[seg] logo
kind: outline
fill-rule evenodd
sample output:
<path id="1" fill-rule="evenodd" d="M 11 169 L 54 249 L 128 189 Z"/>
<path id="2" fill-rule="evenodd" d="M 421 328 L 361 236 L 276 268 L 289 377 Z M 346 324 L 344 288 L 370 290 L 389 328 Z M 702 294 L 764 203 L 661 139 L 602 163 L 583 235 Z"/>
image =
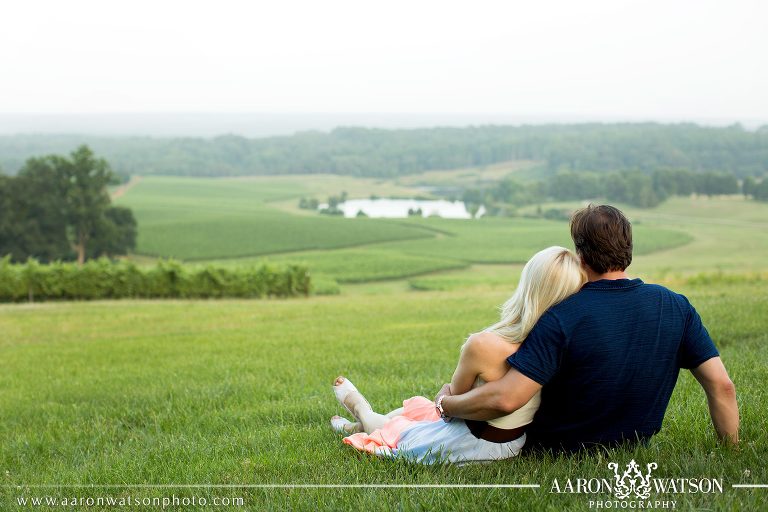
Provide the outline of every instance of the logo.
<path id="1" fill-rule="evenodd" d="M 607 464 L 607 469 L 613 472 L 613 476 L 567 478 L 563 480 L 554 479 L 550 488 L 550 493 L 585 495 L 588 499 L 588 508 L 595 509 L 677 509 L 681 496 L 693 494 L 723 494 L 723 479 L 711 477 L 655 477 L 652 473 L 660 467 L 656 462 L 645 463 L 643 467 L 633 459 L 625 465 L 612 461 Z"/>
<path id="2" fill-rule="evenodd" d="M 613 461 L 608 464 L 608 469 L 613 469 L 615 477 L 615 484 L 613 488 L 614 495 L 620 500 L 624 500 L 633 495 L 638 499 L 643 500 L 647 500 L 651 493 L 651 476 L 652 470 L 657 469 L 658 465 L 654 462 L 646 464 L 647 472 L 644 476 L 640 471 L 639 466 L 633 458 L 621 477 L 618 471 L 619 465 Z"/>

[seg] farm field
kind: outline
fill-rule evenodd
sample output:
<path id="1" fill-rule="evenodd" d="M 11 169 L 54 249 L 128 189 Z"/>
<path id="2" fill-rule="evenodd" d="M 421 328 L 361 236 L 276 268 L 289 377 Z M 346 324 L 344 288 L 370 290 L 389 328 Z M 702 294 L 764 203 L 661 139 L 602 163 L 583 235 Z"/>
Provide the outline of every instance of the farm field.
<path id="1" fill-rule="evenodd" d="M 451 375 L 463 338 L 495 320 L 495 308 L 508 294 L 496 286 L 416 293 L 394 291 L 361 297 L 355 295 L 291 300 L 249 301 L 139 301 L 0 306 L 0 416 L 0 467 L 4 469 L 1 508 L 10 508 L 17 496 L 54 495 L 94 496 L 94 489 L 38 489 L 27 485 L 88 483 L 97 486 L 99 495 L 149 497 L 167 495 L 167 489 L 107 487 L 115 483 L 171 484 L 175 496 L 242 496 L 250 509 L 334 509 L 363 507 L 369 510 L 456 509 L 459 503 L 477 502 L 480 509 L 505 509 L 511 499 L 522 509 L 587 509 L 577 496 L 550 494 L 551 481 L 585 474 L 609 478 L 608 461 L 658 461 L 658 477 L 722 477 L 725 495 L 677 495 L 678 509 L 757 510 L 765 502 L 760 490 L 731 489 L 731 484 L 768 481 L 764 461 L 768 439 L 765 428 L 768 318 L 764 313 L 768 290 L 761 282 L 689 284 L 681 287 L 703 315 L 737 384 L 743 414 L 742 447 L 737 451 L 718 447 L 713 439 L 704 396 L 690 375 L 682 373 L 661 432 L 647 447 L 611 450 L 570 458 L 528 456 L 489 465 L 462 467 L 417 467 L 364 457 L 345 447 L 327 425 L 328 417 L 341 412 L 329 388 L 337 373 L 349 375 L 379 409 L 397 408 L 401 399 L 416 394 L 431 396 Z M 540 484 L 540 489 L 333 489 L 173 488 L 173 484 Z"/>
<path id="2" fill-rule="evenodd" d="M 439 272 L 407 279 L 410 290 L 427 291 L 435 291 L 466 290 L 479 288 L 486 290 L 506 290 L 510 295 L 518 283 L 523 264 L 474 264 L 467 268 L 458 269 L 451 271 Z"/>
<path id="3" fill-rule="evenodd" d="M 349 223 L 342 219 L 316 215 L 311 217 L 287 214 L 266 205 L 266 201 L 295 197 L 297 201 L 303 190 L 290 180 L 200 179 L 146 177 L 115 203 L 132 208 L 140 226 L 137 252 L 144 255 L 170 257 L 186 260 L 239 257 L 291 251 L 353 246 L 375 242 L 419 238 L 433 236 L 428 231 L 388 220 L 368 219 L 354 219 L 359 222 Z"/>
<path id="4" fill-rule="evenodd" d="M 349 191 L 351 197 L 398 191 L 418 192 L 383 180 L 322 176 L 219 179 L 201 179 L 158 177 L 146 177 L 117 201 L 133 208 L 140 226 L 137 253 L 141 262 L 148 256 L 174 257 L 181 260 L 231 265 L 245 264 L 263 260 L 306 262 L 321 280 L 331 279 L 345 283 L 409 277 L 426 273 L 466 267 L 472 263 L 522 263 L 538 250 L 549 245 L 570 245 L 566 223 L 540 219 L 483 218 L 470 221 L 430 218 L 415 218 L 398 220 L 346 219 L 323 216 L 295 208 L 299 198 L 305 194 L 322 199 L 322 193 L 337 194 L 342 190 Z M 658 225 L 649 230 L 641 224 L 636 229 L 636 253 L 640 254 L 687 244 L 692 238 L 682 230 L 670 230 Z M 452 175 L 458 171 L 437 172 Z M 499 173 L 495 168 L 485 172 Z"/>
<path id="5" fill-rule="evenodd" d="M 659 228 L 682 232 L 691 237 L 689 243 L 643 255 L 634 259 L 631 270 L 639 275 L 651 275 L 659 278 L 681 276 L 703 273 L 765 273 L 768 269 L 768 204 L 744 199 L 741 195 L 715 198 L 700 197 L 696 198 L 673 197 L 653 209 L 640 209 L 618 204 L 633 223 L 636 243 L 641 243 L 641 237 L 638 228 L 646 228 L 654 231 Z M 577 208 L 582 203 L 552 203 L 552 207 Z"/>
<path id="6" fill-rule="evenodd" d="M 553 245 L 572 246 L 567 222 L 537 219 L 511 218 L 482 218 L 472 222 L 443 219 L 425 219 L 411 221 L 421 225 L 446 231 L 448 235 L 435 239 L 389 242 L 380 246 L 401 250 L 409 254 L 429 255 L 435 253 L 467 261 L 481 263 L 524 263 L 532 254 L 545 247 Z M 642 255 L 657 250 L 686 244 L 692 239 L 683 231 L 673 231 L 659 227 L 648 229 L 644 226 L 637 226 L 636 231 L 636 253 Z"/>
<path id="7" fill-rule="evenodd" d="M 674 230 L 684 230 L 694 234 L 694 239 L 687 245 L 648 255 L 640 261 L 639 270 L 661 274 L 722 272 L 723 273 L 766 272 L 768 257 L 768 205 L 736 198 L 716 199 L 701 198 L 693 200 L 675 197 L 651 211 L 630 211 L 632 218 L 647 226 L 662 226 Z"/>
<path id="8" fill-rule="evenodd" d="M 468 263 L 459 260 L 426 255 L 408 254 L 404 252 L 390 249 L 380 249 L 376 247 L 359 248 L 317 251 L 302 251 L 302 252 L 268 256 L 267 261 L 282 263 L 286 262 L 305 263 L 313 272 L 328 276 L 340 283 L 353 283 L 410 277 L 433 272 L 467 267 Z M 264 258 L 245 258 L 210 262 L 218 265 L 235 266 L 262 262 Z"/>
<path id="9" fill-rule="evenodd" d="M 464 186 L 469 187 L 489 184 L 510 176 L 518 177 L 523 176 L 532 169 L 539 170 L 542 162 L 528 161 L 507 161 L 480 167 L 427 171 L 398 177 L 395 181 L 398 185 L 409 186 L 448 187 Z"/>

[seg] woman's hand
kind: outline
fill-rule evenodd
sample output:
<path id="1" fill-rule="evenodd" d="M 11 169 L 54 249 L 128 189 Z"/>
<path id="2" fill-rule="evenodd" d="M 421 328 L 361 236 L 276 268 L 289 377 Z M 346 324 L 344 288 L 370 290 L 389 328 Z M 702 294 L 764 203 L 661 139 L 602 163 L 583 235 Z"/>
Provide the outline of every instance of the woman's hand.
<path id="1" fill-rule="evenodd" d="M 442 386 L 442 387 L 436 396 L 434 400 L 438 414 L 442 416 L 442 417 L 445 422 L 450 422 L 451 418 L 446 416 L 444 413 L 437 405 L 440 401 L 442 397 L 448 396 L 452 396 L 451 390 L 451 386 L 448 382 Z"/>
<path id="2" fill-rule="evenodd" d="M 452 395 L 451 391 L 451 387 L 450 383 L 445 383 L 435 397 L 434 401 L 437 402 L 440 396 L 447 395 L 445 396 L 450 396 Z"/>

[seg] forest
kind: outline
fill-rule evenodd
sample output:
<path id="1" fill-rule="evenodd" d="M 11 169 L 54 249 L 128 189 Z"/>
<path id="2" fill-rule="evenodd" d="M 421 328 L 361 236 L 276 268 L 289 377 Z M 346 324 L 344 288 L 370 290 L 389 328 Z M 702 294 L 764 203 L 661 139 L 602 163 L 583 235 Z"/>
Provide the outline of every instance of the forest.
<path id="1" fill-rule="evenodd" d="M 624 123 L 610 124 L 591 123 L 566 125 L 480 126 L 389 130 L 352 127 L 341 127 L 328 132 L 302 132 L 294 135 L 252 139 L 231 135 L 208 138 L 103 137 L 68 135 L 20 135 L 0 137 L 0 168 L 11 174 L 17 173 L 30 156 L 66 152 L 84 143 L 109 161 L 114 171 L 121 175 L 231 176 L 322 173 L 389 178 L 431 170 L 481 166 L 511 160 L 541 161 L 540 178 L 564 171 L 602 173 L 633 171 L 650 174 L 657 170 L 678 169 L 698 173 L 727 173 L 739 179 L 751 176 L 759 178 L 768 173 L 768 126 L 749 131 L 737 124 L 727 127 L 710 127 L 693 124 Z"/>
<path id="2" fill-rule="evenodd" d="M 484 205 L 490 215 L 510 214 L 516 207 L 550 201 L 604 199 L 610 202 L 623 203 L 643 208 L 655 207 L 670 196 L 689 196 L 693 194 L 705 196 L 729 195 L 743 193 L 745 197 L 768 202 L 768 180 L 757 181 L 751 175 L 740 182 L 733 174 L 709 171 L 696 173 L 681 169 L 660 169 L 648 174 L 638 171 L 624 171 L 605 173 L 563 171 L 540 180 L 525 182 L 508 177 L 482 188 L 468 188 L 463 191 L 462 200 L 471 205 Z"/>

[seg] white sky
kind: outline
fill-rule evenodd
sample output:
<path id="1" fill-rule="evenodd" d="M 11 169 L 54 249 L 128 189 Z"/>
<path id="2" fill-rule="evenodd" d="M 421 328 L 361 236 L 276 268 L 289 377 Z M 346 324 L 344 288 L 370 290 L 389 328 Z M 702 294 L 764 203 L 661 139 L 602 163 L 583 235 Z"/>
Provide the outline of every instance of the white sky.
<path id="1" fill-rule="evenodd" d="M 168 0 L 145 1 L 25 0 L 3 2 L 0 12 L 0 112 L 73 113 L 132 112 L 347 112 L 479 113 L 630 118 L 768 120 L 768 2 L 760 0 L 616 0 L 436 1 L 294 0 L 201 2 Z"/>

